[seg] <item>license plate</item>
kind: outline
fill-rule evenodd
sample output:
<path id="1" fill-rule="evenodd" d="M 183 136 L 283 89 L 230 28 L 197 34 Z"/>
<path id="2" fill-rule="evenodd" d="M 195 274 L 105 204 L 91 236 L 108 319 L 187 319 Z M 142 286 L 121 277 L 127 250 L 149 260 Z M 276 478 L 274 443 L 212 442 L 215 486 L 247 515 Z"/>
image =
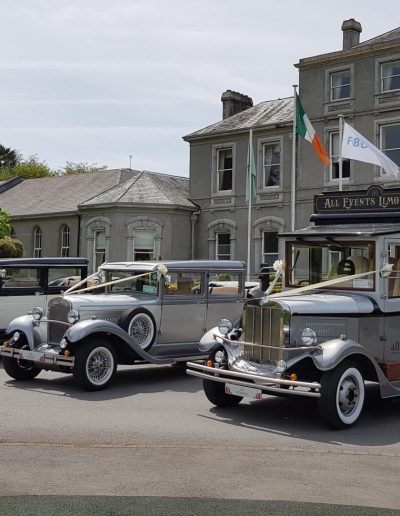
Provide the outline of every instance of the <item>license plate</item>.
<path id="1" fill-rule="evenodd" d="M 234 384 L 225 384 L 225 393 L 242 397 L 246 398 L 255 399 L 259 400 L 262 399 L 262 390 Z"/>
<path id="2" fill-rule="evenodd" d="M 40 362 L 44 362 L 45 360 L 45 356 L 43 353 L 31 351 L 32 350 L 19 350 L 19 358 L 25 360 L 35 361 Z"/>

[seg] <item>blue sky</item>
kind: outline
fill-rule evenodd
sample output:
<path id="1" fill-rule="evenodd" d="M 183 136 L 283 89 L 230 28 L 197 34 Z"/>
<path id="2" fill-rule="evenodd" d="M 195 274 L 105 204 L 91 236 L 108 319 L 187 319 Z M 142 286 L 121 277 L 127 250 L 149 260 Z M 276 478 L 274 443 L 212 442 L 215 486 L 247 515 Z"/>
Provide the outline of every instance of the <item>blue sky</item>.
<path id="1" fill-rule="evenodd" d="M 246 3 L 238 0 L 46 0 L 0 0 L 1 22 L 0 143 L 19 150 L 25 158 L 34 154 L 57 170 L 68 161 L 94 163 L 112 168 L 129 167 L 129 155 L 133 155 L 132 168 L 188 176 L 189 166 L 189 147 L 181 137 L 220 120 L 222 114 L 221 93 L 230 89 L 249 95 L 255 102 L 293 95 L 292 84 L 297 83 L 297 70 L 293 65 L 301 58 L 342 49 L 341 22 L 352 17 L 362 24 L 361 42 L 397 27 L 399 9 L 393 1 L 383 0 L 366 5 L 365 0 L 337 1 L 330 6 L 320 1 L 250 0 Z"/>

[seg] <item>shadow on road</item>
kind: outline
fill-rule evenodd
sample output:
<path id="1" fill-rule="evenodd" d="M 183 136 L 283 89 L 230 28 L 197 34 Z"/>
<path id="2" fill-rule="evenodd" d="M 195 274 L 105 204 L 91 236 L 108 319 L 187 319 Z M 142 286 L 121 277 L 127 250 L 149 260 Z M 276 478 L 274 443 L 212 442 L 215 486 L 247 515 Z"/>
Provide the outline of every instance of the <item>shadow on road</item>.
<path id="1" fill-rule="evenodd" d="M 75 382 L 71 374 L 60 374 L 52 372 L 42 371 L 36 379 L 28 381 L 17 381 L 10 378 L 2 370 L 5 379 L 4 386 L 11 388 L 35 391 L 39 394 L 43 393 L 69 397 L 82 400 L 95 401 L 118 399 L 132 396 L 141 393 L 151 393 L 167 391 L 191 393 L 199 391 L 201 383 L 197 380 L 186 375 L 184 365 L 179 364 L 157 365 L 146 364 L 131 366 L 120 366 L 110 386 L 102 391 L 89 392 L 81 389 Z M 0 370 L 4 369 L 0 364 Z"/>
<path id="2" fill-rule="evenodd" d="M 223 408 L 211 407 L 209 415 L 198 415 L 198 417 L 207 417 L 225 424 L 234 425 L 301 439 L 332 444 L 346 444 L 358 446 L 381 446 L 390 445 L 400 442 L 400 398 L 382 400 L 379 396 L 379 386 L 370 384 L 366 386 L 366 400 L 363 414 L 357 424 L 353 427 L 340 431 L 329 429 L 320 420 L 316 400 L 304 398 L 272 397 L 248 403 L 242 403 L 233 408 Z"/>

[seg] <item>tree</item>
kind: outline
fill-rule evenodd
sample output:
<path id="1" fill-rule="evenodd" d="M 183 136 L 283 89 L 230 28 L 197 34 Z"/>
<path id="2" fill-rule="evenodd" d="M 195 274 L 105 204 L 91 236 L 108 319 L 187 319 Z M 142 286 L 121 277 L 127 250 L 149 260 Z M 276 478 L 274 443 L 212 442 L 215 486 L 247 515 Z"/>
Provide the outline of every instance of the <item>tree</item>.
<path id="1" fill-rule="evenodd" d="M 34 178 L 47 177 L 55 175 L 48 165 L 44 162 L 39 161 L 38 155 L 31 155 L 28 159 L 19 161 L 15 165 L 6 167 L 0 168 L 0 180 L 7 180 L 13 177 L 19 176 L 27 178 Z"/>
<path id="2" fill-rule="evenodd" d="M 104 171 L 108 168 L 106 166 L 102 166 L 95 163 L 94 164 L 90 164 L 82 162 L 75 163 L 67 161 L 65 166 L 60 169 L 59 174 L 64 175 L 62 174 L 69 175 L 80 174 L 98 172 Z"/>
<path id="3" fill-rule="evenodd" d="M 11 232 L 11 227 L 10 223 L 11 217 L 7 212 L 0 208 L 0 239 L 2 239 L 7 236 L 10 236 Z"/>
<path id="4" fill-rule="evenodd" d="M 16 239 L 6 236 L 0 240 L 0 258 L 17 258 L 22 257 L 24 252 L 24 248 L 22 242 Z"/>
<path id="5" fill-rule="evenodd" d="M 15 166 L 18 162 L 19 160 L 19 156 L 18 151 L 8 148 L 0 144 L 0 169 L 5 168 L 11 167 Z"/>

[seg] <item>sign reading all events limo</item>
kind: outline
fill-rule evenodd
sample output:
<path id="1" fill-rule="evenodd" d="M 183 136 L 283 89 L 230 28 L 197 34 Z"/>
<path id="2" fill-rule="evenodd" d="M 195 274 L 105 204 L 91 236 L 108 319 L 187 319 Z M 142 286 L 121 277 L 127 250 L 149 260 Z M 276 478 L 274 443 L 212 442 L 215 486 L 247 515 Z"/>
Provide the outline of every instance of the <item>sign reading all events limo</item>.
<path id="1" fill-rule="evenodd" d="M 315 196 L 315 209 L 316 213 L 339 213 L 351 211 L 352 212 L 377 212 L 400 211 L 400 189 L 383 189 L 378 186 L 372 186 L 366 191 L 332 192 L 321 194 Z"/>

